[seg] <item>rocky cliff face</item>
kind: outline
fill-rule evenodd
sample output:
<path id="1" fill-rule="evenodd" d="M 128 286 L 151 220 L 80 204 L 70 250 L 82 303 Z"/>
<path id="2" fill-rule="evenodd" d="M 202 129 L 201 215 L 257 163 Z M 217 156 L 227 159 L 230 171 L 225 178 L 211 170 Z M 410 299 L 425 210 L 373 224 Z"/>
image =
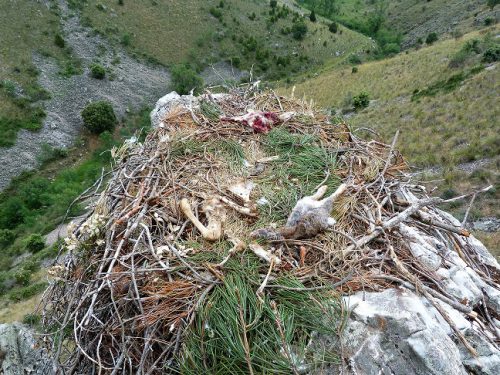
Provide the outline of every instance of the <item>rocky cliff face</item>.
<path id="1" fill-rule="evenodd" d="M 27 374 L 34 375 L 48 375 L 55 374 L 52 361 L 47 356 L 46 352 L 38 347 L 32 332 L 27 328 L 19 324 L 2 324 L 0 327 L 0 373 L 4 375 L 23 375 Z"/>

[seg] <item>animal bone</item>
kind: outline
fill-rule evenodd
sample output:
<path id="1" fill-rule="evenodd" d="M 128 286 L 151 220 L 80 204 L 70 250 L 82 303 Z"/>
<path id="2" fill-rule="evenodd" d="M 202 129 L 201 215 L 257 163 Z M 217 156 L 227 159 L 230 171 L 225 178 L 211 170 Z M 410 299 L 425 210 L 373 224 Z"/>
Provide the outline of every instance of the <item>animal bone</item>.
<path id="1" fill-rule="evenodd" d="M 252 181 L 241 181 L 228 187 L 227 190 L 233 194 L 237 197 L 238 197 L 246 204 L 250 202 L 250 195 L 255 185 Z"/>
<path id="2" fill-rule="evenodd" d="M 265 250 L 262 246 L 256 243 L 250 243 L 249 247 L 258 257 L 270 263 L 272 262 L 277 265 L 281 263 L 281 259 L 280 259 L 269 251 Z"/>
<path id="3" fill-rule="evenodd" d="M 221 267 L 231 258 L 231 256 L 234 254 L 245 249 L 246 247 L 246 243 L 237 238 L 233 237 L 232 237 L 228 235 L 228 239 L 233 245 L 233 246 L 229 251 L 227 256 L 216 266 Z"/>
<path id="4" fill-rule="evenodd" d="M 258 238 L 270 240 L 310 238 L 333 227 L 336 222 L 330 215 L 333 208 L 333 204 L 347 189 L 347 184 L 341 184 L 336 191 L 327 198 L 321 199 L 327 190 L 327 186 L 323 186 L 318 189 L 316 193 L 311 196 L 307 196 L 301 199 L 297 202 L 290 215 L 285 226 L 277 230 L 270 228 L 259 229 L 251 233 L 251 238 Z"/>
<path id="5" fill-rule="evenodd" d="M 223 233 L 222 226 L 226 219 L 226 211 L 219 199 L 213 198 L 205 201 L 202 208 L 203 212 L 204 212 L 208 222 L 207 226 L 203 225 L 194 214 L 188 200 L 185 198 L 181 200 L 180 205 L 181 210 L 186 217 L 192 222 L 202 235 L 202 237 L 209 241 L 215 241 L 221 238 Z"/>

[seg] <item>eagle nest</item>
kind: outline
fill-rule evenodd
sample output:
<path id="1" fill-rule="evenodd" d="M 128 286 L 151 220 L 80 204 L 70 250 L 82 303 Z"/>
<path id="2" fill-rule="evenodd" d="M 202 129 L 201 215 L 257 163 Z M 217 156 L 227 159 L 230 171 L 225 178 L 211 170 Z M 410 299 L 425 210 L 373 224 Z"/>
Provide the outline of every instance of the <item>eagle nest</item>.
<path id="1" fill-rule="evenodd" d="M 435 207 L 444 200 L 427 196 L 425 188 L 413 182 L 401 154 L 391 145 L 360 139 L 344 124 L 304 101 L 279 97 L 275 93 L 236 89 L 227 93 L 185 97 L 164 104 L 163 112 L 156 112 L 159 122 L 142 143 L 133 139 L 113 151 L 115 162 L 109 181 L 100 180 L 85 194 L 99 196 L 83 224 L 73 227 L 62 249 L 67 250 L 50 271 L 53 279 L 43 299 L 42 311 L 45 342 L 63 373 L 93 374 L 228 373 L 306 373 L 341 360 L 341 345 L 326 347 L 314 338 L 321 334 L 338 341 L 348 313 L 340 297 L 361 290 L 381 290 L 395 285 L 418 291 L 434 305 L 472 354 L 475 350 L 444 311 L 442 301 L 481 324 L 485 332 L 498 333 L 485 305 L 460 300 L 443 289 L 437 270 L 459 261 L 467 265 L 488 289 L 499 283 L 499 271 L 484 261 L 485 250 L 454 218 Z"/>

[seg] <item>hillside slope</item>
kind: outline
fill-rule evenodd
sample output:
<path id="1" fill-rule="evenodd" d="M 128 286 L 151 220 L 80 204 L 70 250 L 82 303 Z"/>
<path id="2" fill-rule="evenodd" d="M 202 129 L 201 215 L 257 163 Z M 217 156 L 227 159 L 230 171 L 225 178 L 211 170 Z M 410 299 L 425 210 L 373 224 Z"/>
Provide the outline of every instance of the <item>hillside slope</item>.
<path id="1" fill-rule="evenodd" d="M 282 77 L 294 72 L 306 71 L 313 66 L 339 56 L 374 48 L 373 42 L 365 36 L 343 27 L 336 34 L 328 31 L 328 24 L 321 20 L 311 22 L 286 6 L 271 7 L 268 0 L 176 0 L 167 2 L 153 1 L 125 1 L 122 6 L 111 0 L 88 0 L 77 7 L 81 10 L 84 21 L 98 32 L 105 35 L 111 40 L 125 45 L 132 51 L 165 65 L 180 63 L 188 63 L 199 68 L 221 61 L 228 61 L 236 68 L 253 69 L 257 76 L 272 78 Z M 294 34 L 294 26 L 301 23 L 306 26 L 307 32 L 300 38 Z"/>

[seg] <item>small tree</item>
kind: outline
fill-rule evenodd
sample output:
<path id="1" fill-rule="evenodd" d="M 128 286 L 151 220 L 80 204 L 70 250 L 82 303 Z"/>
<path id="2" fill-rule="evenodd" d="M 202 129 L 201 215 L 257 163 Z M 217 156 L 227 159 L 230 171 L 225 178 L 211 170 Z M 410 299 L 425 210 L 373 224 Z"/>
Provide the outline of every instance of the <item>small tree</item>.
<path id="1" fill-rule="evenodd" d="M 33 253 L 36 253 L 44 249 L 45 245 L 45 241 L 43 237 L 39 234 L 31 234 L 27 239 L 25 243 L 26 250 L 27 250 Z"/>
<path id="2" fill-rule="evenodd" d="M 203 81 L 201 77 L 192 69 L 187 65 L 182 64 L 180 65 L 174 66 L 171 72 L 172 76 L 172 81 L 173 87 L 176 92 L 180 94 L 188 94 L 192 89 L 196 95 L 200 92 L 203 86 Z"/>
<path id="3" fill-rule="evenodd" d="M 317 18 L 314 10 L 310 13 L 309 18 L 311 22 L 316 22 L 317 20 Z"/>
<path id="4" fill-rule="evenodd" d="M 99 134 L 105 131 L 113 131 L 117 123 L 117 119 L 112 106 L 109 102 L 105 101 L 99 101 L 90 104 L 83 110 L 81 114 L 83 119 L 84 125 L 89 131 L 95 134 Z"/>
<path id="5" fill-rule="evenodd" d="M 329 31 L 333 33 L 337 33 L 338 29 L 338 24 L 336 22 L 332 22 L 329 26 Z"/>
<path id="6" fill-rule="evenodd" d="M 294 23 L 292 27 L 292 34 L 294 39 L 299 40 L 303 40 L 308 30 L 307 26 L 303 21 L 299 21 L 295 23 Z"/>
<path id="7" fill-rule="evenodd" d="M 62 48 L 66 47 L 65 46 L 65 41 L 61 34 L 57 33 L 54 38 L 54 43 L 57 47 Z"/>
<path id="8" fill-rule="evenodd" d="M 90 67 L 91 76 L 94 78 L 99 79 L 104 79 L 105 75 L 106 75 L 106 71 L 104 67 L 98 64 L 92 64 Z"/>
<path id="9" fill-rule="evenodd" d="M 0 229 L 0 249 L 2 248 L 6 248 L 12 244 L 16 237 L 13 231 L 8 229 Z"/>
<path id="10" fill-rule="evenodd" d="M 437 33 L 433 32 L 431 33 L 429 33 L 426 39 L 426 44 L 430 45 L 437 41 L 438 39 Z"/>
<path id="11" fill-rule="evenodd" d="M 352 101 L 355 109 L 356 110 L 362 109 L 368 107 L 369 103 L 369 97 L 368 93 L 364 92 L 362 92 L 358 95 L 353 97 Z"/>

